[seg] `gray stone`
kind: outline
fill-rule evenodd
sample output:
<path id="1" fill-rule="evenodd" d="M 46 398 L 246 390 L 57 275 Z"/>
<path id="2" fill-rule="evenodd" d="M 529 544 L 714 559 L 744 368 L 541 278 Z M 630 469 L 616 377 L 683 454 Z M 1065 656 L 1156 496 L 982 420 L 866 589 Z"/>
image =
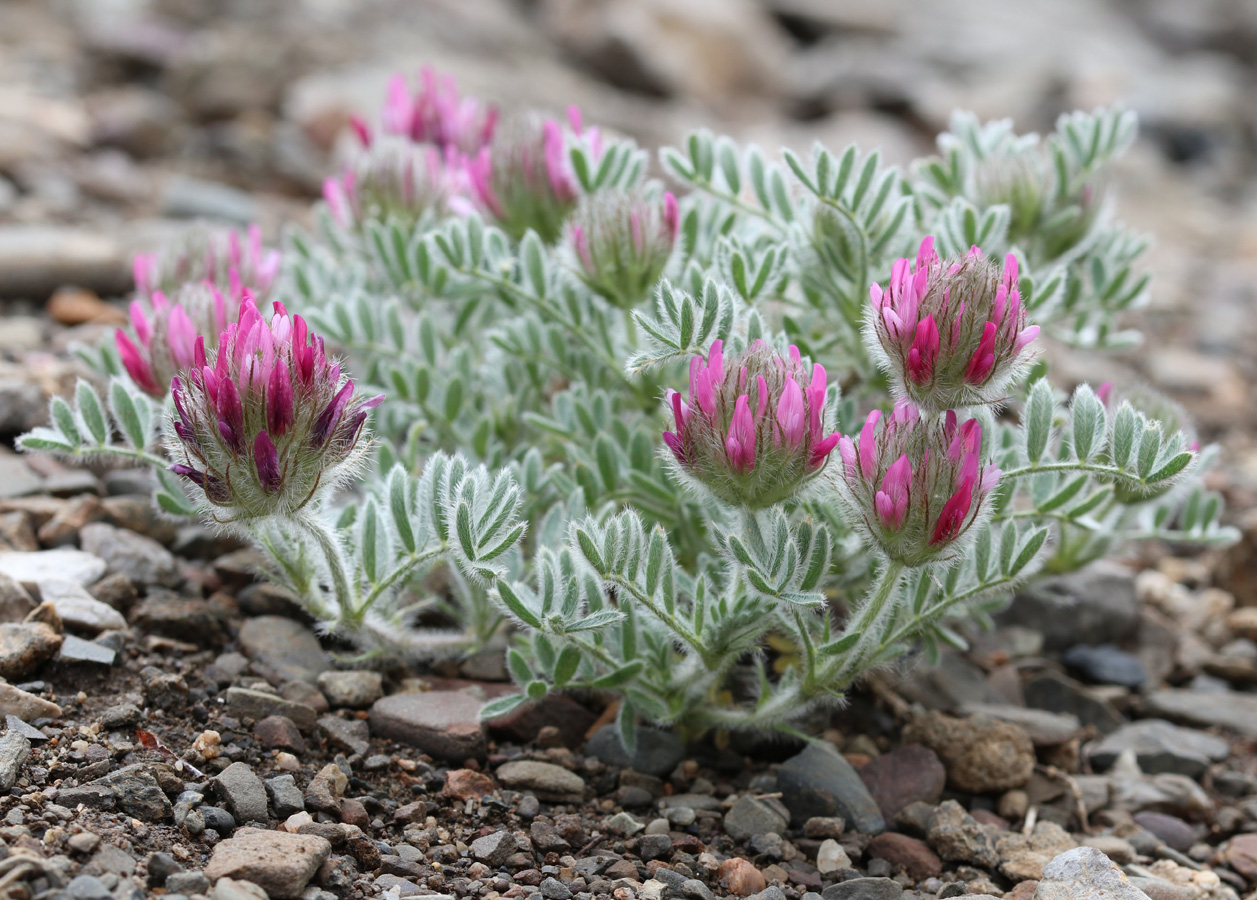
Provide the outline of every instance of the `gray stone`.
<path id="1" fill-rule="evenodd" d="M 1035 585 L 1034 589 L 1021 592 L 1007 608 L 996 616 L 997 624 L 1025 626 L 1042 632 L 1046 650 L 1061 650 L 1083 641 L 1106 643 L 1119 641 L 1132 635 L 1139 624 L 1139 604 L 1136 594 L 1133 573 L 1125 567 L 1109 561 L 1100 561 L 1074 573 L 1045 580 Z"/>
<path id="2" fill-rule="evenodd" d="M 0 622 L 20 622 L 35 608 L 36 604 L 27 591 L 20 583 L 8 575 L 0 573 Z"/>
<path id="3" fill-rule="evenodd" d="M 216 845 L 204 873 L 211 881 L 226 877 L 253 882 L 275 898 L 297 898 L 315 873 L 331 854 L 331 845 L 325 838 L 315 835 L 300 835 L 243 827 L 230 838 Z"/>
<path id="4" fill-rule="evenodd" d="M 1075 670 L 1087 680 L 1094 683 L 1119 685 L 1134 689 L 1141 687 L 1147 680 L 1147 674 L 1142 663 L 1138 657 L 1111 644 L 1093 646 L 1079 644 L 1069 648 L 1061 658 L 1067 666 Z"/>
<path id="5" fill-rule="evenodd" d="M 13 730 L 8 730 L 0 736 L 0 791 L 7 791 L 12 788 L 23 766 L 29 757 L 31 749 L 31 742 L 25 735 Z"/>
<path id="6" fill-rule="evenodd" d="M 325 671 L 318 675 L 317 684 L 332 707 L 367 708 L 383 696 L 382 677 L 378 672 L 353 670 L 355 671 Z"/>
<path id="7" fill-rule="evenodd" d="M 723 820 L 725 831 L 736 840 L 745 841 L 753 835 L 770 833 L 783 834 L 788 824 L 788 818 L 774 805 L 765 800 L 749 795 L 744 795 L 737 800 L 726 813 Z"/>
<path id="8" fill-rule="evenodd" d="M 479 718 L 481 702 L 469 693 L 452 691 L 401 693 L 382 698 L 372 705 L 369 719 L 371 734 L 400 741 L 441 759 L 458 762 L 470 757 L 483 757 L 486 751 L 484 731 Z"/>
<path id="9" fill-rule="evenodd" d="M 64 635 L 58 658 L 62 661 L 71 662 L 88 662 L 108 666 L 114 665 L 117 655 L 116 651 L 99 643 L 82 639 L 72 635 Z"/>
<path id="10" fill-rule="evenodd" d="M 104 560 L 88 552 L 66 548 L 29 552 L 14 551 L 10 552 L 0 552 L 0 574 L 7 575 L 19 583 L 36 587 L 44 580 L 53 579 L 73 581 L 86 586 L 98 580 L 106 573 L 108 566 Z"/>
<path id="11" fill-rule="evenodd" d="M 272 807 L 277 817 L 283 819 L 305 809 L 303 792 L 297 785 L 293 775 L 282 775 L 267 779 L 265 783 L 267 793 L 270 798 Z"/>
<path id="12" fill-rule="evenodd" d="M 269 900 L 267 893 L 259 886 L 249 881 L 233 879 L 224 877 L 219 879 L 214 886 L 211 896 L 213 900 Z"/>
<path id="13" fill-rule="evenodd" d="M 1079 847 L 1056 856 L 1043 868 L 1043 876 L 1034 895 L 1034 900 L 1149 900 L 1148 895 L 1128 882 L 1123 872 L 1100 851 L 1091 847 Z"/>
<path id="14" fill-rule="evenodd" d="M 17 454 L 0 448 L 0 499 L 6 499 L 25 496 L 38 493 L 44 489 L 44 479 L 39 475 Z M 6 318 L 3 330 L 10 328 L 10 320 Z"/>
<path id="15" fill-rule="evenodd" d="M 105 561 L 110 571 L 124 575 L 135 584 L 174 587 L 182 581 L 176 559 L 170 551 L 151 538 L 101 522 L 86 524 L 80 531 L 80 544 L 84 550 Z"/>
<path id="16" fill-rule="evenodd" d="M 60 226 L 32 225 L 0 225 L 0 296 L 45 298 L 64 285 L 72 284 L 104 294 L 123 294 L 132 287 L 129 254 L 119 242 L 98 229 L 87 230 Z"/>
<path id="17" fill-rule="evenodd" d="M 824 900 L 898 900 L 903 894 L 903 887 L 891 878 L 879 877 L 864 877 L 838 883 L 825 888 L 821 895 Z"/>
<path id="18" fill-rule="evenodd" d="M 258 205 L 250 194 L 225 184 L 179 175 L 175 175 L 167 181 L 162 197 L 162 214 L 175 218 L 216 219 L 246 225 L 258 219 Z"/>
<path id="19" fill-rule="evenodd" d="M 1183 721 L 1201 727 L 1223 727 L 1250 737 L 1257 736 L 1257 697 L 1251 694 L 1234 692 L 1210 692 L 1186 690 L 1165 690 L 1152 693 L 1146 699 L 1147 709 L 1154 714 Z"/>
<path id="20" fill-rule="evenodd" d="M 940 858 L 947 861 L 970 863 L 988 868 L 994 868 L 1000 863 L 1000 855 L 996 847 L 996 837 L 1001 833 L 993 826 L 978 824 L 955 800 L 947 800 L 937 807 L 928 824 L 928 842 Z"/>
<path id="21" fill-rule="evenodd" d="M 1222 761 L 1229 753 L 1228 743 L 1221 738 L 1196 730 L 1180 727 L 1161 719 L 1147 719 L 1125 725 L 1087 748 L 1087 755 L 1095 769 L 1104 770 L 1112 766 L 1121 752 L 1128 749 L 1133 750 L 1141 770 L 1148 774 L 1175 773 L 1195 778 L 1202 774 L 1211 763 Z"/>
<path id="22" fill-rule="evenodd" d="M 651 728 L 639 728 L 637 734 L 637 746 L 633 754 L 626 752 L 615 726 L 609 725 L 601 728 L 590 737 L 586 744 L 585 752 L 612 767 L 637 771 L 650 775 L 661 776 L 669 774 L 684 758 L 684 746 L 680 738 L 672 732 Z"/>
<path id="23" fill-rule="evenodd" d="M 197 871 L 175 873 L 168 877 L 166 886 L 168 898 L 171 894 L 190 895 L 206 894 L 209 890 L 211 885 L 210 879 L 203 872 Z"/>
<path id="24" fill-rule="evenodd" d="M 222 798 L 233 815 L 240 822 L 265 822 L 267 818 L 267 797 L 265 787 L 249 765 L 243 762 L 234 762 L 216 777 L 215 785 L 218 795 Z"/>
<path id="25" fill-rule="evenodd" d="M 244 688 L 233 687 L 226 690 L 226 709 L 229 714 L 241 718 L 260 720 L 272 715 L 288 717 L 304 732 L 316 727 L 317 715 L 314 709 L 303 704 L 295 703 L 268 692 Z"/>
<path id="26" fill-rule="evenodd" d="M 607 820 L 607 828 L 616 833 L 630 837 L 638 833 L 646 827 L 630 814 L 626 812 L 621 812 L 616 814 Z"/>
<path id="27" fill-rule="evenodd" d="M 515 790 L 532 792 L 541 799 L 556 802 L 580 802 L 583 798 L 586 783 L 579 775 L 555 764 L 529 760 L 507 762 L 497 769 L 496 776 L 502 785 Z"/>
<path id="28" fill-rule="evenodd" d="M 573 896 L 571 890 L 559 880 L 551 876 L 542 880 L 540 887 L 541 895 L 548 900 L 569 900 Z"/>
<path id="29" fill-rule="evenodd" d="M 75 900 L 114 900 L 112 893 L 100 879 L 92 875 L 79 875 L 66 886 L 66 891 Z"/>
<path id="30" fill-rule="evenodd" d="M 247 656 L 274 671 L 284 680 L 314 683 L 320 674 L 331 668 L 331 659 L 322 648 L 313 632 L 295 620 L 280 616 L 260 616 L 248 619 L 241 625 L 238 639 L 241 650 Z"/>
<path id="31" fill-rule="evenodd" d="M 83 787 L 103 790 L 107 794 L 98 799 L 108 809 L 110 803 L 116 804 L 117 808 L 128 815 L 143 821 L 155 822 L 168 820 L 172 813 L 172 805 L 155 776 L 144 764 L 134 764 L 121 768 Z"/>
<path id="32" fill-rule="evenodd" d="M 1022 729 L 1036 746 L 1053 746 L 1061 744 L 1072 738 L 1082 728 L 1079 719 L 1072 714 L 1058 713 L 1006 704 L 983 704 L 971 703 L 961 708 L 967 715 L 983 715 L 1016 725 Z"/>
<path id="33" fill-rule="evenodd" d="M 332 746 L 347 750 L 351 753 L 363 756 L 370 751 L 370 727 L 366 721 L 355 719 L 347 719 L 336 716 L 329 715 L 318 718 L 318 727 L 328 739 Z"/>
<path id="34" fill-rule="evenodd" d="M 871 835 L 885 831 L 886 824 L 878 807 L 855 769 L 832 746 L 814 743 L 784 763 L 778 773 L 778 785 L 782 800 L 796 825 L 800 825 L 809 818 L 841 816 L 855 830 Z"/>
<path id="35" fill-rule="evenodd" d="M 126 619 L 114 608 L 94 597 L 79 582 L 50 578 L 40 582 L 39 587 L 42 602 L 51 602 L 65 625 L 95 634 L 108 629 L 124 631 L 127 627 Z"/>
<path id="36" fill-rule="evenodd" d="M 470 848 L 473 856 L 482 863 L 492 867 L 501 866 L 511 854 L 517 850 L 517 844 L 514 836 L 510 831 L 500 830 L 471 842 Z"/>
<path id="37" fill-rule="evenodd" d="M 1104 735 L 1123 725 L 1125 720 L 1112 704 L 1084 686 L 1057 672 L 1045 671 L 1034 677 L 1024 685 L 1024 697 L 1029 707 L 1075 716 L 1083 726 L 1092 726 Z"/>
<path id="38" fill-rule="evenodd" d="M 12 715 L 6 715 L 6 730 L 12 731 L 25 737 L 30 741 L 35 742 L 46 742 L 49 737 L 19 717 Z"/>
<path id="39" fill-rule="evenodd" d="M 199 815 L 202 822 L 202 827 L 215 831 L 223 837 L 228 837 L 235 831 L 237 824 L 235 819 L 230 812 L 220 807 L 212 806 L 204 806 L 191 812 L 189 816 Z"/>

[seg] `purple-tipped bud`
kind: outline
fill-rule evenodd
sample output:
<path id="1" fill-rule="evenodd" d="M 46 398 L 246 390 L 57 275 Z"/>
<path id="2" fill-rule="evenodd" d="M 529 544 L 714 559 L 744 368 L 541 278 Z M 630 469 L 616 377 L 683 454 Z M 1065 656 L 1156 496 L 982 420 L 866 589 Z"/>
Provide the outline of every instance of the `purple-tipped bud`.
<path id="1" fill-rule="evenodd" d="M 310 334 L 302 317 L 290 315 L 280 302 L 268 323 L 250 298 L 246 297 L 237 323 L 229 323 L 220 336 L 217 347 L 207 350 L 200 341 L 193 352 L 205 364 L 172 381 L 176 415 L 167 445 L 172 456 L 181 461 L 172 470 L 202 487 L 217 521 L 242 522 L 267 516 L 292 514 L 319 494 L 333 489 L 349 475 L 366 449 L 362 434 L 367 413 L 383 399 L 355 396 L 353 382 L 342 377 L 339 364 L 327 359 L 320 339 Z"/>
<path id="2" fill-rule="evenodd" d="M 1000 470 L 982 463 L 982 426 L 974 419 L 959 424 L 952 411 L 933 427 L 922 422 L 916 407 L 902 400 L 887 417 L 877 410 L 870 414 L 857 438 L 842 436 L 838 443 L 843 462 L 839 483 L 843 500 L 874 543 L 889 558 L 910 566 L 922 565 L 938 559 L 954 557 L 957 543 L 984 511 L 984 499 L 998 484 Z"/>
<path id="3" fill-rule="evenodd" d="M 870 289 L 871 303 L 865 331 L 870 345 L 883 368 L 890 373 L 897 397 L 908 399 L 930 413 L 1002 401 L 1008 384 L 1033 357 L 1027 349 L 1039 332 L 1038 326 L 1028 325 L 1017 282 L 1018 266 L 1015 256 L 1007 255 L 1003 270 L 984 259 L 976 246 L 963 259 L 942 261 L 934 250 L 932 237 L 923 240 L 915 262 L 900 258 L 894 265 L 887 290 L 874 283 Z"/>
<path id="4" fill-rule="evenodd" d="M 419 145 L 394 136 L 373 141 L 366 150 L 357 156 L 343 173 L 324 182 L 323 195 L 333 219 L 343 228 L 362 231 L 368 221 L 395 221 L 410 229 L 429 216 L 440 217 L 455 211 L 454 196 L 470 189 L 463 157 L 452 148 L 443 151 L 432 145 Z"/>
<path id="5" fill-rule="evenodd" d="M 403 75 L 397 74 L 390 80 L 381 122 L 381 133 L 416 144 L 433 146 L 442 153 L 474 154 L 489 143 L 495 131 L 498 115 L 497 109 L 473 97 L 461 97 L 454 76 L 438 72 L 429 65 L 420 71 L 420 88 L 412 94 Z M 371 130 L 361 119 L 351 120 L 351 126 L 364 148 L 371 148 L 376 142 Z"/>
<path id="6" fill-rule="evenodd" d="M 691 360 L 689 404 L 674 390 L 665 394 L 674 428 L 662 436 L 681 472 L 722 500 L 733 505 L 764 507 L 790 498 L 823 467 L 839 436 L 825 433 L 826 375 L 822 366 L 807 367 L 793 346 L 786 359 L 760 341 L 726 365 L 723 341 L 714 341 L 708 355 Z"/>
<path id="7" fill-rule="evenodd" d="M 630 191 L 602 191 L 581 199 L 569 222 L 565 241 L 571 250 L 573 271 L 592 290 L 621 308 L 633 308 L 648 299 L 670 260 L 676 242 L 679 224 L 675 196 L 666 192 L 661 200 L 644 190 Z"/>

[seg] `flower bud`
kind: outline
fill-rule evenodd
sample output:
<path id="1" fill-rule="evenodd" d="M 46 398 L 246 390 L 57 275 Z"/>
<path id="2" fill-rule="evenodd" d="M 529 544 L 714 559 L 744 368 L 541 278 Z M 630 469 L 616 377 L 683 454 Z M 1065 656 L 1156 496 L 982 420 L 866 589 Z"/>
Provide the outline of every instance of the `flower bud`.
<path id="1" fill-rule="evenodd" d="M 144 299 L 159 290 L 170 296 L 176 293 L 186 284 L 208 281 L 229 298 L 238 303 L 246 286 L 258 297 L 266 297 L 278 278 L 281 260 L 279 250 L 264 250 L 260 228 L 251 224 L 245 241 L 236 230 L 219 231 L 197 230 L 181 242 L 160 253 L 138 254 L 133 259 L 133 272 L 137 293 Z"/>
<path id="2" fill-rule="evenodd" d="M 568 138 L 557 120 L 528 117 L 510 122 L 495 135 L 493 143 L 468 160 L 467 169 L 473 192 L 479 203 L 511 237 L 518 240 L 531 228 L 547 243 L 552 243 L 560 237 L 564 223 L 579 199 L 578 186 L 568 158 Z M 574 107 L 568 110 L 573 133 L 581 134 L 580 114 Z M 596 143 L 598 138 L 591 128 L 592 140 Z"/>
<path id="3" fill-rule="evenodd" d="M 760 340 L 726 367 L 723 355 L 723 341 L 716 340 L 706 358 L 696 357 L 691 361 L 689 404 L 675 391 L 667 391 L 666 400 L 673 415 L 676 429 L 662 435 L 681 471 L 726 503 L 751 507 L 765 507 L 789 499 L 824 466 L 839 437 L 836 433 L 825 436 L 826 373 L 822 365 L 804 366 L 796 347 L 791 346 L 786 360 Z"/>
<path id="4" fill-rule="evenodd" d="M 154 397 L 165 398 L 175 374 L 193 365 L 197 335 L 207 334 L 217 336 L 237 317 L 238 304 L 228 303 L 215 285 L 209 281 L 198 284 L 187 284 L 179 292 L 176 302 L 172 302 L 158 289 L 146 300 L 134 300 L 130 306 L 130 317 L 136 340 L 132 340 L 121 328 L 115 332 L 115 343 L 125 369 L 138 387 Z"/>
<path id="5" fill-rule="evenodd" d="M 411 143 L 433 145 L 444 155 L 451 151 L 461 154 L 473 154 L 489 144 L 493 137 L 498 118 L 498 109 L 473 97 L 461 97 L 455 80 L 452 75 L 438 73 L 431 66 L 425 66 L 420 73 L 421 86 L 412 95 L 402 74 L 395 75 L 390 81 L 381 123 L 381 130 L 386 135 L 402 138 Z M 350 123 L 364 147 L 371 147 L 375 140 L 367 123 L 355 117 Z"/>
<path id="6" fill-rule="evenodd" d="M 919 411 L 910 403 L 900 402 L 887 417 L 879 409 L 870 414 L 858 436 L 840 436 L 838 443 L 842 464 L 840 483 L 841 495 L 852 511 L 852 520 L 861 523 L 875 545 L 890 559 L 914 567 L 943 558 L 954 558 L 959 541 L 983 513 L 983 501 L 998 482 L 1001 470 L 981 463 L 982 428 L 974 418 L 958 425 L 956 414 L 948 410 L 942 422 L 930 427 L 921 421 Z"/>
<path id="7" fill-rule="evenodd" d="M 584 198 L 578 205 L 566 229 L 566 241 L 574 257 L 576 273 L 589 288 L 621 308 L 633 308 L 647 298 L 662 274 L 670 258 L 678 235 L 679 215 L 676 199 L 672 193 L 665 193 L 661 202 L 641 192 L 604 191 Z"/>
<path id="8" fill-rule="evenodd" d="M 193 364 L 173 379 L 172 392 L 176 411 L 167 445 L 171 458 L 183 460 L 169 468 L 200 487 L 218 522 L 240 523 L 267 516 L 293 514 L 320 493 L 331 491 L 352 474 L 366 449 L 362 434 L 367 413 L 384 399 L 355 396 L 353 382 L 343 376 L 339 365 L 326 357 L 322 339 L 309 334 L 302 316 L 291 316 L 278 301 L 270 323 L 265 322 L 251 298 L 246 296 L 237 323 L 227 324 L 215 350 L 207 350 L 203 338 L 196 339 Z"/>
<path id="9" fill-rule="evenodd" d="M 444 157 L 435 145 L 422 147 L 397 138 L 382 138 L 375 141 L 349 165 L 342 175 L 328 178 L 323 184 L 323 195 L 334 220 L 345 229 L 359 229 L 368 218 L 379 221 L 396 220 L 412 229 L 426 214 L 444 215 L 451 194 L 462 181 L 463 161 L 451 148 Z"/>
<path id="10" fill-rule="evenodd" d="M 1103 182 L 1095 176 L 1074 189 L 1060 191 L 1054 166 L 1045 153 L 1028 151 L 1012 156 L 993 155 L 978 162 L 973 173 L 975 199 L 983 209 L 1002 204 L 1009 208 L 1008 242 L 1027 249 L 1030 259 L 1044 262 L 1058 259 L 1081 243 L 1098 219 L 1103 205 Z"/>
<path id="11" fill-rule="evenodd" d="M 986 260 L 975 246 L 964 259 L 942 262 L 933 249 L 933 237 L 922 241 L 915 265 L 903 257 L 895 263 L 887 290 L 872 284 L 870 310 L 865 333 L 871 350 L 891 376 L 897 398 L 910 400 L 927 413 L 1003 401 L 1006 385 L 1031 358 L 1026 349 L 1040 331 L 1037 325 L 1027 325 L 1017 282 L 1018 263 L 1013 255 L 1007 255 L 1002 275 L 998 267 Z"/>

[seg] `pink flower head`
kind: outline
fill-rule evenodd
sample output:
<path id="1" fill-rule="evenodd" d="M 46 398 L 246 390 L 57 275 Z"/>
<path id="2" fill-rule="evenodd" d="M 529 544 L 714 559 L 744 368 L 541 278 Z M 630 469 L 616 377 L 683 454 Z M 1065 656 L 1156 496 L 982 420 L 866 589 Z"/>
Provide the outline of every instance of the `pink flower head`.
<path id="1" fill-rule="evenodd" d="M 560 238 L 565 222 L 580 197 L 579 187 L 569 159 L 569 141 L 572 135 L 555 120 L 536 117 L 524 117 L 507 122 L 497 133 L 491 145 L 483 148 L 466 160 L 465 171 L 471 193 L 482 210 L 493 217 L 508 234 L 518 240 L 531 228 L 548 244 Z M 579 115 L 572 119 L 575 126 L 580 126 Z"/>
<path id="2" fill-rule="evenodd" d="M 420 87 L 412 93 L 403 75 L 397 74 L 390 80 L 381 119 L 381 131 L 385 135 L 401 138 L 413 143 L 433 146 L 443 155 L 451 150 L 459 154 L 473 154 L 489 144 L 493 137 L 498 118 L 498 109 L 476 98 L 460 96 L 454 76 L 438 72 L 429 65 L 420 71 Z M 365 148 L 371 147 L 375 139 L 369 127 L 360 120 L 351 124 L 356 135 Z"/>
<path id="3" fill-rule="evenodd" d="M 346 229 L 362 229 L 367 221 L 397 221 L 411 229 L 427 215 L 445 215 L 452 210 L 450 201 L 455 194 L 464 188 L 464 161 L 452 148 L 443 153 L 435 145 L 421 146 L 391 136 L 375 141 L 349 165 L 341 175 L 327 178 L 323 186 L 323 195 L 329 211 L 337 224 Z"/>
<path id="4" fill-rule="evenodd" d="M 228 323 L 210 350 L 199 337 L 193 347 L 194 364 L 172 379 L 172 391 L 176 411 L 168 450 L 179 462 L 170 469 L 201 488 L 219 521 L 237 522 L 295 512 L 319 492 L 332 489 L 345 479 L 365 450 L 362 433 L 367 414 L 383 400 L 382 396 L 365 398 L 355 394 L 353 381 L 343 377 L 340 366 L 326 356 L 322 339 L 311 335 L 302 317 L 290 315 L 281 303 L 274 303 L 274 313 L 267 323 L 247 292 L 235 322 Z"/>
<path id="5" fill-rule="evenodd" d="M 954 545 L 972 526 L 982 512 L 986 496 L 996 487 L 1001 473 L 995 466 L 982 464 L 982 427 L 974 418 L 960 424 L 950 411 L 939 424 L 926 425 L 914 404 L 901 400 L 888 416 L 875 409 L 867 419 L 858 437 L 840 436 L 839 446 L 843 461 L 840 483 L 844 500 L 875 543 L 889 557 L 910 566 L 921 565 L 939 558 L 945 551 L 954 555 Z"/>
<path id="6" fill-rule="evenodd" d="M 133 274 L 137 294 L 141 300 L 151 300 L 154 292 L 161 291 L 168 296 L 176 295 L 187 284 L 209 282 L 235 305 L 239 303 L 246 287 L 257 297 L 267 297 L 280 275 L 281 258 L 278 250 L 264 248 L 260 227 L 252 224 L 244 236 L 234 230 L 217 231 L 198 229 L 160 253 L 138 254 L 133 258 Z"/>
<path id="7" fill-rule="evenodd" d="M 566 240 L 571 250 L 576 274 L 592 290 L 619 307 L 633 308 L 649 297 L 673 254 L 679 227 L 679 213 L 674 195 L 667 191 L 661 200 L 641 190 L 631 191 L 607 190 L 582 198 L 566 227 Z"/>
<path id="8" fill-rule="evenodd" d="M 786 359 L 759 340 L 733 360 L 726 361 L 723 342 L 717 339 L 706 356 L 691 360 L 688 404 L 676 391 L 668 391 L 665 397 L 675 428 L 664 433 L 664 440 L 682 472 L 729 504 L 761 508 L 787 499 L 823 468 L 840 435 L 825 433 L 826 380 L 823 366 L 805 367 L 796 348 L 791 347 Z"/>
<path id="9" fill-rule="evenodd" d="M 1032 356 L 1026 349 L 1038 334 L 1038 325 L 1028 325 L 1017 281 L 1018 264 L 1014 255 L 1007 255 L 1002 272 L 975 247 L 963 258 L 944 262 L 933 249 L 933 238 L 926 237 L 914 262 L 902 257 L 894 264 L 886 290 L 875 284 L 870 287 L 871 307 L 865 331 L 871 346 L 894 381 L 897 395 L 909 399 L 930 412 L 1002 401 L 1006 385 Z"/>
<path id="10" fill-rule="evenodd" d="M 185 285 L 174 303 L 160 290 L 153 291 L 146 300 L 136 299 L 130 304 L 130 317 L 134 340 L 122 329 L 115 331 L 115 344 L 124 367 L 137 386 L 154 397 L 166 397 L 173 376 L 193 366 L 198 337 L 202 334 L 218 335 L 235 316 L 238 305 L 228 303 L 221 292 L 212 282 Z"/>

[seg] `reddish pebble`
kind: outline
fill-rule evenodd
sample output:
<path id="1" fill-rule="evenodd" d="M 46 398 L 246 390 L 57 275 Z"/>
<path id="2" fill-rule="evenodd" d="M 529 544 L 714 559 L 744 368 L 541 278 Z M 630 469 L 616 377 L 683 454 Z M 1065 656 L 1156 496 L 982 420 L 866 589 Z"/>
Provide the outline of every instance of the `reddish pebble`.
<path id="1" fill-rule="evenodd" d="M 735 857 L 727 860 L 721 864 L 718 873 L 720 881 L 734 894 L 741 897 L 746 897 L 766 889 L 767 883 L 763 874 L 751 862 L 739 857 Z"/>
<path id="2" fill-rule="evenodd" d="M 343 823 L 356 826 L 365 831 L 369 830 L 370 818 L 364 806 L 360 801 L 352 799 L 343 799 L 341 803 L 340 817 Z"/>
<path id="3" fill-rule="evenodd" d="M 487 774 L 469 769 L 454 769 L 447 773 L 445 786 L 442 793 L 446 798 L 464 800 L 481 797 L 493 791 L 494 787 L 493 779 Z"/>

